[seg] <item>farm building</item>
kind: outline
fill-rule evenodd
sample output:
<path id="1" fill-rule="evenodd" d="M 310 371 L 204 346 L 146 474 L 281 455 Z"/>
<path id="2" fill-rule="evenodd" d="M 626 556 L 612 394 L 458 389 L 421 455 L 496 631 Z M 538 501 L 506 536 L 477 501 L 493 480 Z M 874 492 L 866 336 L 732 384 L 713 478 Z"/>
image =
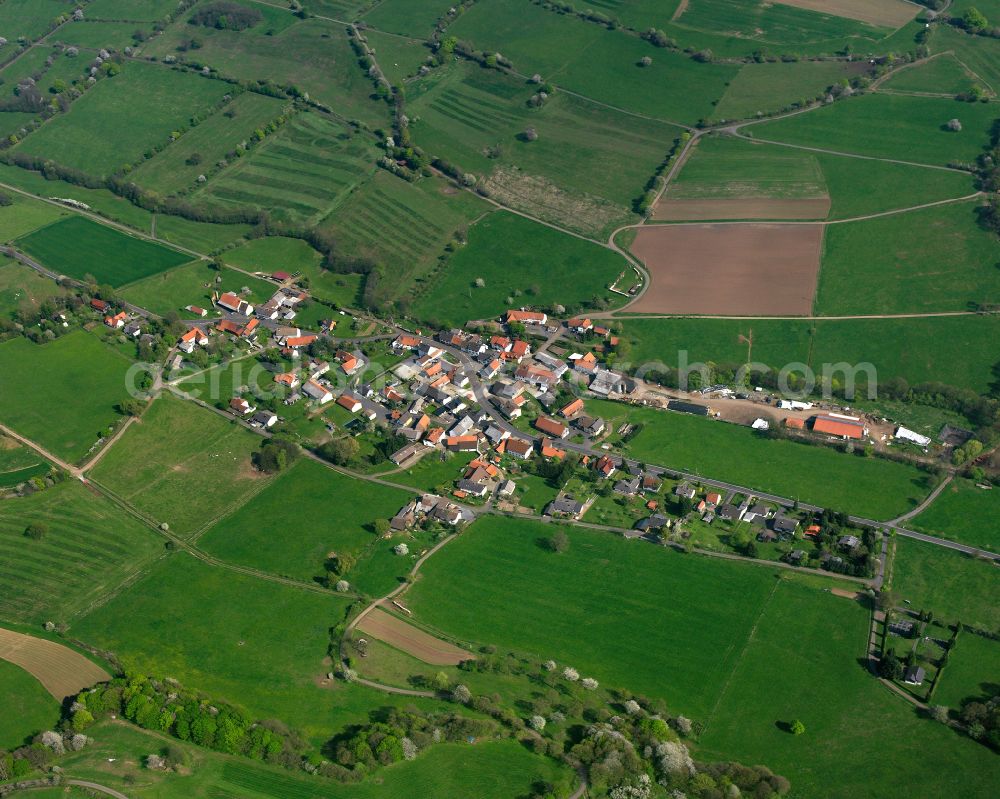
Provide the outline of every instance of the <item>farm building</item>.
<path id="1" fill-rule="evenodd" d="M 868 434 L 867 428 L 861 420 L 856 418 L 836 415 L 814 416 L 812 423 L 813 432 L 831 435 L 845 439 L 861 439 Z"/>

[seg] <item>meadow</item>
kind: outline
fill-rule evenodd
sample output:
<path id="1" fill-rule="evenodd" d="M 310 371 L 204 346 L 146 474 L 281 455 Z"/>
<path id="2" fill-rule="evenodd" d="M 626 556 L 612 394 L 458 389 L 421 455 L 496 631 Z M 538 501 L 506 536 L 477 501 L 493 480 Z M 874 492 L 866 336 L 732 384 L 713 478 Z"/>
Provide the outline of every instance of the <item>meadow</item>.
<path id="1" fill-rule="evenodd" d="M 609 428 L 625 420 L 642 423 L 645 428 L 627 444 L 627 452 L 637 459 L 770 493 L 876 520 L 894 517 L 916 505 L 931 489 L 930 477 L 913 467 L 880 459 L 846 454 L 827 447 L 765 437 L 748 427 L 654 409 L 634 408 L 604 401 L 593 401 L 589 410 L 607 419 Z"/>
<path id="2" fill-rule="evenodd" d="M 990 129 L 996 114 L 988 104 L 969 104 L 941 98 L 865 94 L 784 119 L 753 125 L 743 129 L 744 133 L 760 140 L 769 140 L 839 152 L 943 166 L 953 161 L 971 162 L 983 151 L 990 139 Z M 945 124 L 955 117 L 962 123 L 962 131 L 949 131 Z"/>
<path id="3" fill-rule="evenodd" d="M 252 229 L 248 224 L 218 224 L 192 221 L 181 217 L 156 214 L 155 231 L 156 236 L 163 241 L 203 253 L 212 254 L 237 241 Z"/>
<path id="4" fill-rule="evenodd" d="M 824 253 L 815 306 L 820 315 L 961 311 L 974 309 L 978 303 L 988 304 L 1000 301 L 1000 276 L 996 267 L 1000 254 L 1000 247 L 995 236 L 978 226 L 975 202 L 968 201 L 875 219 L 828 226 L 824 241 Z"/>
<path id="5" fill-rule="evenodd" d="M 1000 604 L 996 600 L 996 577 L 997 567 L 990 562 L 930 544 L 897 536 L 895 540 L 896 554 L 894 559 L 892 588 L 900 601 L 909 600 L 911 608 L 932 611 L 937 620 L 952 623 L 956 621 L 994 631 L 1000 626 Z"/>
<path id="6" fill-rule="evenodd" d="M 1000 64 L 996 58 L 995 43 L 990 37 L 970 36 L 946 24 L 934 26 L 931 38 L 932 49 L 937 52 L 950 50 L 954 51 L 956 57 L 978 77 L 977 82 L 995 93 L 1000 91 Z M 989 15 L 994 24 L 1000 19 L 1000 9 L 990 14 L 981 1 L 978 5 L 979 9 Z"/>
<path id="7" fill-rule="evenodd" d="M 428 279 L 426 274 L 456 232 L 487 211 L 489 207 L 472 193 L 461 191 L 440 179 L 424 180 L 412 185 L 379 169 L 373 178 L 352 194 L 319 225 L 321 229 L 332 234 L 344 252 L 371 259 L 380 266 L 380 291 L 393 299 L 408 296 L 420 284 Z M 386 218 L 391 218 L 392 224 L 386 224 Z"/>
<path id="8" fill-rule="evenodd" d="M 540 73 L 545 79 L 590 98 L 624 110 L 652 116 L 665 121 L 691 124 L 711 115 L 714 103 L 724 94 L 727 82 L 735 77 L 739 68 L 725 64 L 700 64 L 685 55 L 654 47 L 646 42 L 618 31 L 610 31 L 570 16 L 554 14 L 536 5 L 506 3 L 501 0 L 483 0 L 463 14 L 449 28 L 449 33 L 484 50 L 503 53 L 521 74 Z M 649 56 L 653 62 L 644 68 L 639 63 L 644 56 Z"/>
<path id="9" fill-rule="evenodd" d="M 242 32 L 201 27 L 195 32 L 201 46 L 190 56 L 195 62 L 215 67 L 223 76 L 246 80 L 267 79 L 280 86 L 293 85 L 344 118 L 359 120 L 373 128 L 389 124 L 388 104 L 372 101 L 373 88 L 371 80 L 357 64 L 342 23 L 319 19 L 298 20 L 289 10 L 254 4 L 256 8 L 267 15 L 267 21 Z M 176 21 L 145 46 L 145 55 L 186 57 L 181 50 L 193 35 L 189 25 L 183 19 Z"/>
<path id="10" fill-rule="evenodd" d="M 97 283 L 119 286 L 150 275 L 161 273 L 191 260 L 191 256 L 159 244 L 132 236 L 119 230 L 78 215 L 72 215 L 16 240 L 15 244 L 53 271 L 80 280 L 85 280 L 89 274 Z"/>
<path id="11" fill-rule="evenodd" d="M 807 363 L 820 375 L 823 364 L 852 363 L 874 363 L 881 381 L 900 376 L 912 384 L 936 381 L 984 394 L 995 379 L 992 370 L 996 360 L 980 346 L 1000 333 L 1000 320 L 992 316 L 971 316 L 903 319 L 802 320 L 638 319 L 623 321 L 624 331 L 632 343 L 628 359 L 639 366 L 658 362 L 677 368 L 680 350 L 686 351 L 689 363 L 743 364 L 746 360 L 746 345 L 738 337 L 754 332 L 753 359 L 777 369 L 794 362 Z"/>
<path id="12" fill-rule="evenodd" d="M 512 304 L 525 303 L 544 306 L 560 303 L 568 307 L 590 302 L 596 296 L 613 302 L 615 296 L 606 290 L 623 269 L 631 269 L 620 255 L 600 246 L 570 236 L 508 212 L 499 211 L 491 214 L 469 229 L 468 243 L 452 256 L 442 277 L 428 287 L 411 312 L 421 318 L 438 320 L 444 325 L 460 325 L 471 319 L 486 319 L 497 316 Z M 475 284 L 480 278 L 486 283 L 481 289 Z"/>
<path id="13" fill-rule="evenodd" d="M 49 621 L 66 622 L 103 599 L 132 573 L 146 565 L 163 550 L 163 544 L 156 534 L 103 498 L 74 481 L 68 481 L 42 492 L 0 503 L 0 581 L 6 586 L 0 598 L 0 617 L 5 621 L 36 625 Z M 23 532 L 29 523 L 48 525 L 48 532 L 41 540 L 27 539 Z"/>
<path id="14" fill-rule="evenodd" d="M 364 32 L 369 45 L 375 52 L 375 57 L 386 78 L 394 85 L 402 85 L 406 77 L 416 75 L 421 65 L 425 63 L 431 52 L 425 42 L 406 38 L 372 29 L 368 29 Z"/>
<path id="15" fill-rule="evenodd" d="M 491 194 L 502 201 L 569 228 L 592 235 L 613 224 L 632 221 L 631 204 L 663 159 L 680 130 L 664 123 L 627 116 L 559 91 L 540 108 L 531 108 L 528 103 L 538 87 L 470 64 L 459 64 L 435 77 L 433 84 L 411 102 L 419 116 L 412 133 L 427 151 L 461 167 L 464 171 L 486 176 Z M 523 135 L 528 128 L 534 128 L 538 138 L 528 142 Z"/>
<path id="16" fill-rule="evenodd" d="M 88 4 L 87 17 L 94 19 L 103 19 L 117 20 L 124 19 L 129 22 L 152 22 L 161 20 L 176 10 L 176 3 L 172 0 L 129 0 L 128 9 L 122 9 L 120 0 L 94 0 Z M 123 17 L 123 11 L 127 16 Z"/>
<path id="17" fill-rule="evenodd" d="M 284 101 L 252 92 L 244 92 L 231 102 L 182 136 L 153 158 L 143 164 L 131 174 L 137 183 L 166 195 L 174 194 L 194 186 L 199 176 L 212 169 L 241 143 L 249 140 L 256 130 L 263 128 L 286 110 Z"/>
<path id="18" fill-rule="evenodd" d="M 85 19 L 73 24 L 63 26 L 45 41 L 95 50 L 105 49 L 122 51 L 125 47 L 134 46 L 133 34 L 137 29 L 135 22 L 121 21 L 100 21 L 92 19 Z"/>
<path id="19" fill-rule="evenodd" d="M 33 270 L 5 256 L 0 256 L 0 316 L 9 319 L 19 310 L 34 314 L 46 299 L 64 294 L 65 290 Z"/>
<path id="20" fill-rule="evenodd" d="M 183 537 L 189 537 L 243 504 L 255 493 L 267 485 L 270 479 L 251 465 L 250 456 L 260 443 L 257 436 L 211 412 L 166 392 L 158 398 L 144 415 L 141 424 L 133 425 L 90 473 L 91 478 L 158 523 L 168 523 L 171 531 Z"/>
<path id="21" fill-rule="evenodd" d="M 985 696 L 995 696 L 998 692 L 997 675 L 1000 671 L 1000 643 L 965 631 L 960 636 L 950 656 L 934 695 L 934 702 L 957 710 L 965 699 L 974 698 L 980 699 Z"/>
<path id="22" fill-rule="evenodd" d="M 14 193 L 8 195 L 12 201 L 10 205 L 0 206 L 0 241 L 9 242 L 70 215 L 69 211 L 54 205 L 36 200 Z"/>
<path id="23" fill-rule="evenodd" d="M 388 794 L 399 799 L 459 799 L 474 796 L 478 799 L 509 799 L 513 790 L 526 797 L 537 780 L 555 783 L 572 779 L 571 774 L 552 759 L 537 757 L 515 741 L 479 742 L 473 747 L 466 744 L 439 744 L 421 753 L 415 760 L 380 769 L 376 778 L 356 784 L 344 784 L 222 754 L 177 741 L 172 743 L 184 750 L 198 779 L 193 782 L 190 774 L 151 771 L 141 766 L 145 756 L 163 745 L 156 735 L 127 724 L 103 721 L 93 728 L 94 743 L 85 750 L 65 757 L 66 770 L 74 777 L 113 787 L 140 799 L 218 799 L 235 795 L 249 799 L 374 799 Z M 64 794 L 61 787 L 57 796 L 78 799 L 77 794 Z M 382 705 L 400 704 L 385 695 Z M 50 799 L 41 789 L 32 794 Z"/>
<path id="24" fill-rule="evenodd" d="M 376 518 L 388 520 L 410 499 L 406 492 L 372 483 L 364 483 L 338 473 L 311 460 L 304 459 L 274 480 L 262 491 L 211 528 L 199 541 L 203 549 L 223 560 L 308 582 L 325 575 L 323 564 L 331 553 L 356 557 L 377 542 L 372 525 Z"/>
<path id="25" fill-rule="evenodd" d="M 883 85 L 884 90 L 898 92 L 921 93 L 938 93 L 952 96 L 967 91 L 980 81 L 952 54 L 942 54 L 923 64 L 907 68 L 891 76 Z"/>
<path id="26" fill-rule="evenodd" d="M 57 703 L 35 678 L 19 667 L 4 660 L 0 660 L 0 697 L 3 697 L 4 713 L 0 715 L 0 749 L 12 750 L 28 742 L 35 734 L 54 727 L 60 716 L 60 710 Z"/>
<path id="27" fill-rule="evenodd" d="M 370 10 L 363 13 L 361 19 L 373 28 L 397 34 L 409 35 L 421 38 L 428 38 L 433 31 L 435 21 L 448 9 L 447 4 L 422 0 L 386 0 L 378 3 Z"/>
<path id="28" fill-rule="evenodd" d="M 194 305 L 214 313 L 219 310 L 212 307 L 211 296 L 214 291 L 234 291 L 242 293 L 242 288 L 250 288 L 250 293 L 244 296 L 253 304 L 260 304 L 270 298 L 277 288 L 275 284 L 229 269 L 216 271 L 206 261 L 197 261 L 178 268 L 139 280 L 124 287 L 121 293 L 126 300 L 158 314 L 177 312 L 183 318 L 195 318 L 183 309 L 188 305 Z"/>
<path id="29" fill-rule="evenodd" d="M 26 390 L 0 392 L 0 421 L 59 457 L 74 462 L 83 458 L 98 438 L 105 436 L 121 418 L 116 405 L 126 397 L 126 375 L 130 363 L 88 332 L 76 331 L 40 346 L 20 337 L 0 344 L 0 372 L 10 384 L 26 386 Z"/>
<path id="30" fill-rule="evenodd" d="M 753 63 L 744 65 L 732 80 L 711 116 L 712 120 L 732 120 L 749 118 L 781 110 L 788 105 L 794 102 L 811 100 L 842 79 L 848 79 L 860 74 L 859 65 L 835 61 L 779 62 L 772 63 Z M 772 3 L 771 8 L 781 8 Z"/>
<path id="31" fill-rule="evenodd" d="M 300 272 L 313 275 L 318 269 L 322 256 L 307 243 L 300 239 L 277 236 L 270 236 L 250 240 L 239 247 L 226 252 L 223 257 L 227 263 L 247 271 L 270 273 L 277 271 L 283 271 L 293 274 Z"/>
<path id="32" fill-rule="evenodd" d="M 57 87 L 57 81 L 61 81 L 68 86 L 81 83 L 85 77 L 87 66 L 86 61 L 68 55 L 52 47 L 41 45 L 36 45 L 1 70 L 0 77 L 3 82 L 1 91 L 8 99 L 17 96 L 17 86 L 23 81 L 30 78 L 40 90 L 54 93 Z M 5 114 L 17 114 L 17 112 L 5 112 Z M 30 118 L 36 114 L 27 114 Z M 52 64 L 47 62 L 52 58 Z"/>
<path id="33" fill-rule="evenodd" d="M 1000 551 L 1000 534 L 986 521 L 1000 517 L 1000 491 L 979 489 L 975 482 L 957 477 L 928 508 L 910 522 L 912 528 L 943 538 L 956 541 L 990 551 Z"/>
<path id="34" fill-rule="evenodd" d="M 0 6 L 0 28 L 9 40 L 14 40 L 22 36 L 33 40 L 45 33 L 56 18 L 71 12 L 73 7 L 60 0 L 8 0 Z"/>
<path id="35" fill-rule="evenodd" d="M 465 466 L 473 459 L 472 453 L 449 453 L 443 455 L 433 451 L 423 456 L 417 464 L 404 471 L 396 471 L 385 477 L 393 482 L 411 486 L 418 491 L 435 492 L 446 487 L 450 490 L 455 482 L 464 471 Z"/>
<path id="36" fill-rule="evenodd" d="M 228 84 L 151 64 L 130 61 L 119 75 L 99 81 L 71 106 L 69 112 L 54 118 L 23 140 L 17 147 L 19 151 L 46 158 L 93 175 L 107 175 L 137 161 L 154 145 L 167 143 L 172 132 L 187 128 L 191 116 L 207 110 L 228 91 Z M 185 98 L 184 105 L 176 102 L 178 95 Z"/>
<path id="37" fill-rule="evenodd" d="M 293 117 L 281 130 L 267 138 L 246 157 L 239 159 L 208 182 L 193 197 L 219 204 L 266 209 L 276 218 L 301 224 L 313 224 L 324 217 L 373 171 L 374 149 L 366 136 L 316 114 L 301 113 Z"/>

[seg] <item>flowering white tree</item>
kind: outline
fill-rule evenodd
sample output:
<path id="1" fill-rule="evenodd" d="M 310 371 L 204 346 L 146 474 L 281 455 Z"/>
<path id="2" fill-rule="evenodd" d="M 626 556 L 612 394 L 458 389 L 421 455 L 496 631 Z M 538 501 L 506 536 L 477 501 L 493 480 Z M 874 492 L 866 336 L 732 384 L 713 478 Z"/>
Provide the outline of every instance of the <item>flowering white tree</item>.
<path id="1" fill-rule="evenodd" d="M 350 588 L 350 583 L 346 580 L 342 579 L 337 582 L 335 587 L 337 592 L 347 592 Z"/>
<path id="2" fill-rule="evenodd" d="M 463 683 L 455 686 L 452 692 L 452 700 L 463 704 L 468 704 L 472 698 L 471 692 Z"/>
<path id="3" fill-rule="evenodd" d="M 396 555 L 404 556 L 409 554 L 409 549 L 406 543 L 399 543 L 392 549 Z"/>
<path id="4" fill-rule="evenodd" d="M 656 756 L 656 765 L 663 778 L 676 775 L 694 776 L 695 772 L 695 767 L 687 747 L 682 743 L 670 741 L 666 741 L 657 745 L 655 752 Z"/>
<path id="5" fill-rule="evenodd" d="M 546 725 L 546 721 L 544 717 L 536 714 L 531 717 L 529 721 L 530 726 L 535 730 L 540 732 L 544 729 Z"/>
<path id="6" fill-rule="evenodd" d="M 596 690 L 599 686 L 598 681 L 592 678 L 585 678 L 581 681 L 581 685 L 585 688 L 589 690 Z"/>
<path id="7" fill-rule="evenodd" d="M 553 660 L 547 660 L 542 664 L 544 669 L 551 672 L 555 670 L 557 666 L 556 662 Z"/>
<path id="8" fill-rule="evenodd" d="M 567 680 L 575 682 L 579 679 L 579 674 L 576 669 L 568 666 L 563 669 L 562 676 Z"/>
<path id="9" fill-rule="evenodd" d="M 626 712 L 630 715 L 637 715 L 642 712 L 641 706 L 635 700 L 631 699 L 624 702 L 624 708 Z"/>
<path id="10" fill-rule="evenodd" d="M 683 716 L 677 716 L 673 721 L 673 725 L 678 732 L 685 736 L 689 736 L 692 731 L 692 724 L 691 720 Z"/>
<path id="11" fill-rule="evenodd" d="M 403 737 L 400 743 L 405 760 L 413 760 L 416 756 L 418 752 L 418 749 L 415 743 L 407 737 Z"/>

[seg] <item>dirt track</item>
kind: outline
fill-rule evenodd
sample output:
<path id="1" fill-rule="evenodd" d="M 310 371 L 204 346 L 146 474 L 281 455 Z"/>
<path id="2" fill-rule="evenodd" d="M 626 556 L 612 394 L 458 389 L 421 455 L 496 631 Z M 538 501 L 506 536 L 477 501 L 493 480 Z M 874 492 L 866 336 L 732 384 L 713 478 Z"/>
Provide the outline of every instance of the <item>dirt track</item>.
<path id="1" fill-rule="evenodd" d="M 652 313 L 767 316 L 772 314 L 807 315 L 811 313 L 817 283 L 824 225 L 796 224 L 761 224 L 667 225 L 640 227 L 631 249 L 645 264 L 651 278 L 649 287 L 636 303 L 627 307 L 630 313 Z"/>
<path id="2" fill-rule="evenodd" d="M 829 213 L 831 203 L 829 198 L 785 199 L 744 199 L 740 198 L 724 199 L 672 199 L 664 197 L 656 204 L 652 219 L 664 221 L 761 220 L 825 220 Z"/>
<path id="3" fill-rule="evenodd" d="M 19 666 L 34 676 L 60 702 L 68 696 L 73 696 L 97 683 L 110 680 L 111 676 L 103 669 L 76 651 L 55 642 L 0 628 L 0 658 Z"/>
<path id="4" fill-rule="evenodd" d="M 357 625 L 357 629 L 389 644 L 427 663 L 434 665 L 456 665 L 464 660 L 475 659 L 472 654 L 435 637 L 378 608 L 372 608 Z"/>

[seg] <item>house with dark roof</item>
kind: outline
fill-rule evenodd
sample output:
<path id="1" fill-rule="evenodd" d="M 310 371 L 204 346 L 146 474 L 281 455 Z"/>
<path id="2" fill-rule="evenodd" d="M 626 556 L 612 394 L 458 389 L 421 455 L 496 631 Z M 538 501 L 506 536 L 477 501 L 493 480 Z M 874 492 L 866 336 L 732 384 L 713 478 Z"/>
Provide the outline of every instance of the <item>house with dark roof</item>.
<path id="1" fill-rule="evenodd" d="M 577 518 L 583 512 L 584 504 L 576 500 L 572 497 L 568 495 L 564 495 L 553 500 L 545 507 L 544 514 L 549 516 L 570 517 Z"/>

